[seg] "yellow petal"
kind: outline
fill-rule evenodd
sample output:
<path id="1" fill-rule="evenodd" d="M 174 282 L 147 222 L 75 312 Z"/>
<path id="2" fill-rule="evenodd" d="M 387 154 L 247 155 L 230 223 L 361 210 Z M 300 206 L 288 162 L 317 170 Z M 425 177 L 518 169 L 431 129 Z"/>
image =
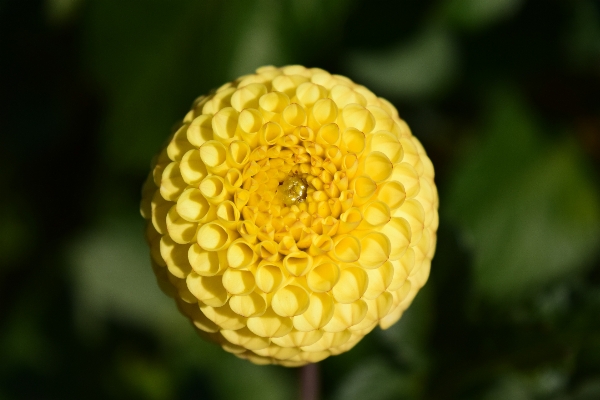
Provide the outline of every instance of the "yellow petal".
<path id="1" fill-rule="evenodd" d="M 387 261 L 382 265 L 378 268 L 374 269 L 370 269 L 366 271 L 368 275 L 369 279 L 368 287 L 363 296 L 363 298 L 370 300 L 376 299 L 378 297 L 384 292 L 385 292 L 390 285 L 394 276 L 394 268 L 391 262 Z"/>
<path id="2" fill-rule="evenodd" d="M 321 99 L 316 102 L 312 108 L 310 116 L 314 123 L 311 127 L 316 128 L 320 127 L 324 125 L 332 123 L 336 121 L 338 114 L 338 108 L 334 102 L 330 99 Z"/>
<path id="3" fill-rule="evenodd" d="M 239 112 L 243 112 L 241 111 L 248 108 L 258 108 L 258 101 L 263 95 L 267 93 L 268 89 L 264 84 L 260 83 L 252 83 L 241 87 L 232 94 L 231 100 L 231 104 L 233 108 Z"/>
<path id="4" fill-rule="evenodd" d="M 308 309 L 310 302 L 308 294 L 305 290 L 298 286 L 294 285 L 288 285 L 276 291 L 271 301 L 271 306 L 274 312 L 283 317 L 290 317 L 302 314 Z"/>
<path id="5" fill-rule="evenodd" d="M 245 268 L 255 263 L 257 259 L 257 255 L 254 251 L 252 245 L 243 239 L 238 239 L 231 243 L 227 250 L 227 259 L 228 265 L 232 268 Z"/>
<path id="6" fill-rule="evenodd" d="M 227 267 L 219 255 L 219 252 L 207 251 L 201 248 L 196 242 L 189 247 L 188 254 L 188 259 L 193 270 L 198 274 L 204 276 L 212 276 L 217 274 Z"/>
<path id="7" fill-rule="evenodd" d="M 330 262 L 325 262 L 313 268 L 307 275 L 307 286 L 314 292 L 327 292 L 331 290 L 339 280 L 340 272 L 338 265 Z"/>
<path id="8" fill-rule="evenodd" d="M 287 317 L 282 317 L 276 314 L 270 307 L 262 316 L 258 317 L 248 318 L 247 326 L 249 330 L 259 336 L 272 338 L 284 336 L 292 330 L 293 326 L 291 318 Z"/>
<path id="9" fill-rule="evenodd" d="M 215 324 L 226 330 L 236 330 L 244 328 L 247 321 L 249 326 L 249 320 L 235 313 L 227 303 L 220 307 L 214 307 L 206 305 L 201 305 L 200 308 L 204 315 Z"/>
<path id="10" fill-rule="evenodd" d="M 187 152 L 182 158 L 180 164 L 180 172 L 182 177 L 185 182 L 189 185 L 197 186 L 208 174 L 206 167 L 200 157 L 200 153 L 198 149 L 192 149 Z"/>
<path id="11" fill-rule="evenodd" d="M 201 276 L 194 272 L 191 272 L 186 279 L 187 286 L 191 293 L 200 301 L 208 306 L 215 307 L 220 307 L 224 305 L 229 298 L 229 295 L 223 286 L 221 276 Z"/>
<path id="12" fill-rule="evenodd" d="M 246 328 L 243 328 L 238 330 L 222 330 L 221 335 L 227 340 L 235 345 L 243 347 L 250 350 L 258 350 L 266 348 L 270 344 L 270 340 L 266 338 L 261 337 L 254 334 Z"/>
<path id="13" fill-rule="evenodd" d="M 330 321 L 333 316 L 334 310 L 334 301 L 328 293 L 314 293 L 310 295 L 309 306 L 304 313 L 298 315 L 293 318 L 294 327 L 299 331 L 311 331 L 319 329 L 326 325 Z"/>
<path id="14" fill-rule="evenodd" d="M 391 248 L 390 239 L 385 234 L 378 232 L 373 232 L 363 237 L 360 242 L 362 251 L 358 262 L 362 267 L 367 269 L 378 268 L 389 259 Z"/>
<path id="15" fill-rule="evenodd" d="M 357 261 L 360 257 L 361 252 L 361 248 L 360 241 L 355 237 L 351 235 L 346 234 L 334 238 L 334 248 L 330 255 L 336 259 L 342 262 L 348 262 L 346 263 Z"/>
<path id="16" fill-rule="evenodd" d="M 396 136 L 390 132 L 384 131 L 378 131 L 369 136 L 369 141 L 368 148 L 370 152 L 377 151 L 385 154 L 392 163 L 397 163 L 401 161 L 404 154 L 402 146 Z"/>
<path id="17" fill-rule="evenodd" d="M 368 307 L 364 300 L 358 300 L 354 302 L 346 304 L 342 303 L 335 303 L 334 315 L 328 324 L 323 327 L 323 330 L 327 332 L 340 332 L 361 322 L 365 317 L 368 311 Z"/>
<path id="18" fill-rule="evenodd" d="M 247 317 L 257 317 L 263 315 L 267 309 L 267 305 L 264 297 L 259 294 L 255 292 L 253 292 L 246 295 L 233 295 L 229 301 L 229 304 L 232 310 L 236 313 L 242 316 Z"/>
<path id="19" fill-rule="evenodd" d="M 408 247 L 411 241 L 411 229 L 409 223 L 403 218 L 393 217 L 381 230 L 382 233 L 388 237 L 391 245 L 390 259 L 395 260 L 400 258 Z"/>
<path id="20" fill-rule="evenodd" d="M 300 331 L 296 330 L 292 330 L 291 332 L 284 336 L 277 338 L 271 339 L 272 343 L 282 347 L 295 347 L 308 346 L 316 342 L 323 336 L 324 332 L 321 330 L 314 330 L 307 332 Z"/>
<path id="21" fill-rule="evenodd" d="M 342 113 L 342 118 L 345 128 L 354 128 L 366 134 L 371 132 L 375 125 L 375 120 L 372 114 L 363 105 L 359 104 L 348 104 L 343 108 Z"/>
<path id="22" fill-rule="evenodd" d="M 222 143 L 216 140 L 212 140 L 204 143 L 200 148 L 200 157 L 207 169 L 209 173 L 222 176 L 226 173 L 230 166 L 226 163 L 227 157 L 227 147 Z"/>
<path id="23" fill-rule="evenodd" d="M 257 287 L 262 291 L 266 293 L 272 293 L 280 288 L 284 280 L 284 276 L 282 272 L 282 264 L 275 262 L 261 262 L 261 264 L 257 267 L 255 277 Z"/>
<path id="24" fill-rule="evenodd" d="M 187 138 L 190 143 L 196 147 L 201 147 L 204 143 L 213 139 L 212 120 L 212 115 L 200 115 L 193 120 L 187 130 Z"/>
<path id="25" fill-rule="evenodd" d="M 368 286 L 368 276 L 363 269 L 356 267 L 350 267 L 341 270 L 339 279 L 332 291 L 333 296 L 337 302 L 346 304 L 354 302 L 362 297 Z"/>
<path id="26" fill-rule="evenodd" d="M 312 268 L 313 262 L 313 257 L 305 252 L 301 251 L 291 253 L 284 258 L 283 263 L 284 266 L 289 273 L 294 276 L 302 276 L 306 274 Z"/>
<path id="27" fill-rule="evenodd" d="M 197 237 L 198 244 L 204 249 L 208 251 L 216 251 L 224 249 L 234 240 L 235 240 L 237 235 L 232 231 L 225 228 L 217 222 L 211 222 L 206 224 L 205 224 L 199 229 Z"/>
<path id="28" fill-rule="evenodd" d="M 187 136 L 188 124 L 184 124 L 176 131 L 173 138 L 167 147 L 167 153 L 169 157 L 172 161 L 180 161 L 185 153 L 195 147 L 188 141 Z"/>
<path id="29" fill-rule="evenodd" d="M 190 273 L 192 269 L 187 257 L 187 253 L 190 245 L 182 245 L 175 242 L 168 236 L 163 236 L 160 242 L 160 252 L 170 272 L 175 276 L 182 279 L 187 277 L 186 276 Z"/>
<path id="30" fill-rule="evenodd" d="M 179 162 L 171 162 L 163 171 L 161 180 L 160 185 L 160 192 L 163 198 L 169 201 L 176 201 L 181 194 L 187 186 L 187 184 L 184 180 L 180 172 Z"/>
<path id="31" fill-rule="evenodd" d="M 255 281 L 254 276 L 251 271 L 231 269 L 226 269 L 222 277 L 222 282 L 224 287 L 230 294 L 237 295 L 246 295 L 254 291 L 255 285 Z"/>
<path id="32" fill-rule="evenodd" d="M 176 242 L 182 244 L 189 243 L 195 240 L 198 224 L 195 222 L 189 221 L 181 217 L 177 211 L 177 205 L 173 205 L 167 214 L 166 223 L 169 236 Z"/>
<path id="33" fill-rule="evenodd" d="M 178 214 L 187 221 L 196 222 L 201 221 L 206 216 L 210 209 L 210 205 L 199 189 L 193 188 L 189 188 L 184 191 L 177 201 L 176 209 Z"/>

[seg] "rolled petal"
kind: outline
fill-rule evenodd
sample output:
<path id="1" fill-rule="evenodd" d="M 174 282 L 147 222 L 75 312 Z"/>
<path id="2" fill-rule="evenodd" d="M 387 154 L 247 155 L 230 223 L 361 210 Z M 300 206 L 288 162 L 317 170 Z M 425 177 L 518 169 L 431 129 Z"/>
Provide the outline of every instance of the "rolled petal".
<path id="1" fill-rule="evenodd" d="M 196 242 L 189 247 L 188 254 L 188 260 L 193 270 L 198 274 L 202 276 L 213 276 L 219 273 L 227 267 L 223 262 L 219 252 L 207 251 L 201 248 Z"/>
<path id="2" fill-rule="evenodd" d="M 307 276 L 307 286 L 314 292 L 328 292 L 335 286 L 339 279 L 340 275 L 340 270 L 337 264 L 327 262 L 316 266 L 311 270 Z"/>
<path id="3" fill-rule="evenodd" d="M 191 272 L 186 279 L 187 286 L 191 293 L 200 301 L 210 307 L 220 307 L 224 305 L 230 297 L 223 285 L 222 282 L 221 276 L 201 276 L 194 272 Z"/>
<path id="4" fill-rule="evenodd" d="M 302 314 L 308 309 L 310 302 L 309 295 L 304 289 L 299 286 L 293 285 L 288 285 L 276 291 L 271 301 L 271 305 L 275 313 L 283 317 L 290 317 Z"/>
<path id="5" fill-rule="evenodd" d="M 207 176 L 208 176 L 208 172 L 204 163 L 200 157 L 200 153 L 198 149 L 190 149 L 182 158 L 180 164 L 180 169 L 181 175 L 184 181 L 189 185 L 196 186 Z"/>
<path id="6" fill-rule="evenodd" d="M 309 302 L 309 306 L 304 313 L 298 315 L 293 318 L 294 327 L 299 331 L 311 331 L 320 329 L 326 325 L 330 321 L 333 316 L 334 310 L 334 303 L 332 297 L 327 293 L 314 293 L 310 295 Z"/>
<path id="7" fill-rule="evenodd" d="M 256 269 L 255 279 L 257 287 L 262 291 L 266 293 L 271 293 L 277 291 L 281 287 L 284 282 L 284 275 L 282 272 L 282 265 L 278 262 L 262 262 Z"/>
<path id="8" fill-rule="evenodd" d="M 208 172 L 215 175 L 223 176 L 229 168 L 229 166 L 226 161 L 227 159 L 227 147 L 222 143 L 216 140 L 212 140 L 204 143 L 200 148 L 200 157 L 206 167 Z"/>
<path id="9" fill-rule="evenodd" d="M 213 139 L 212 120 L 212 115 L 206 114 L 197 117 L 192 121 L 187 130 L 187 138 L 189 142 L 193 145 L 198 148 L 204 144 L 204 143 Z"/>
<path id="10" fill-rule="evenodd" d="M 247 324 L 249 330 L 255 334 L 262 337 L 273 338 L 284 336 L 292 330 L 293 326 L 291 318 L 287 317 L 282 317 L 277 314 L 271 309 L 269 308 L 262 316 L 249 318 Z"/>
<path id="11" fill-rule="evenodd" d="M 368 275 L 362 268 L 355 267 L 344 268 L 340 273 L 340 277 L 337 283 L 333 288 L 332 293 L 336 301 L 340 303 L 346 303 L 346 304 L 354 302 L 360 299 L 366 290 L 368 285 Z"/>
<path id="12" fill-rule="evenodd" d="M 283 263 L 285 268 L 291 275 L 296 276 L 302 276 L 306 274 L 311 269 L 313 264 L 313 257 L 305 252 L 297 252 L 291 253 L 284 258 Z"/>
<path id="13" fill-rule="evenodd" d="M 199 246 L 208 251 L 218 251 L 226 248 L 232 241 L 236 239 L 236 233 L 225 228 L 220 224 L 216 222 L 211 222 L 203 225 L 198 232 L 197 239 Z"/>
<path id="14" fill-rule="evenodd" d="M 246 295 L 254 291 L 255 287 L 255 281 L 254 276 L 251 271 L 231 269 L 226 269 L 222 277 L 223 286 L 230 294 L 237 295 Z"/>
<path id="15" fill-rule="evenodd" d="M 257 292 L 252 292 L 246 295 L 233 295 L 229 301 L 229 305 L 234 312 L 244 317 L 257 317 L 263 315 L 268 307 L 265 298 Z"/>

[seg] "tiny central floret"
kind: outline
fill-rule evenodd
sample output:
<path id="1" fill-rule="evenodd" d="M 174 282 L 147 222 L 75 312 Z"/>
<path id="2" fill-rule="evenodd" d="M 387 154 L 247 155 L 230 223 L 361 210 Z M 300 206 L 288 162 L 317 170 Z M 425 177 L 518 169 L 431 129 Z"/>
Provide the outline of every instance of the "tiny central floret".
<path id="1" fill-rule="evenodd" d="M 302 177 L 295 175 L 291 175 L 286 178 L 279 187 L 278 191 L 282 194 L 285 205 L 290 206 L 298 204 L 303 202 L 306 200 L 307 196 L 308 183 Z"/>

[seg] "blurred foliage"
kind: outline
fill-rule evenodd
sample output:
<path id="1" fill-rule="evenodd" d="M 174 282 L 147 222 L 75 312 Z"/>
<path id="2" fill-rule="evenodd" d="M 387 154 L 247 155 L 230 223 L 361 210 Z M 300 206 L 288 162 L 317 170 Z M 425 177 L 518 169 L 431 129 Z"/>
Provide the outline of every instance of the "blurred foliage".
<path id="1" fill-rule="evenodd" d="M 423 143 L 435 165 L 441 201 L 438 246 L 430 281 L 398 324 L 386 331 L 376 330 L 350 352 L 320 363 L 324 399 L 499 399 L 584 400 L 600 398 L 600 3 L 594 0 L 328 0 L 177 0 L 0 0 L 0 176 L 0 370 L 0 399 L 136 398 L 151 399 L 291 399 L 297 395 L 297 371 L 275 367 L 257 367 L 199 339 L 155 284 L 142 236 L 143 224 L 138 212 L 139 191 L 151 157 L 195 97 L 261 65 L 299 63 L 347 75 L 392 101 Z"/>

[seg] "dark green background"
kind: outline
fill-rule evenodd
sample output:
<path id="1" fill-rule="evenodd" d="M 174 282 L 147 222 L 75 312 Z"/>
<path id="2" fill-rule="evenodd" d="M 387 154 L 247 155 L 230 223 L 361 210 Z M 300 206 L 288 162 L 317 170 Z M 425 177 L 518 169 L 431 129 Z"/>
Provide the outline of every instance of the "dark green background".
<path id="1" fill-rule="evenodd" d="M 448 0 L 444 1 L 314 0 L 138 0 L 0 0 L 0 399 L 294 399 L 297 392 L 297 370 L 254 366 L 200 340 L 169 299 L 159 291 L 151 271 L 138 208 L 140 188 L 153 154 L 196 96 L 265 64 L 304 64 L 346 75 L 394 103 L 433 159 L 440 196 L 440 238 L 429 281 L 400 322 L 387 331 L 375 330 L 350 352 L 321 362 L 323 398 L 336 400 L 439 399 L 505 399 L 592 400 L 600 397 L 600 2 L 592 0 Z"/>

